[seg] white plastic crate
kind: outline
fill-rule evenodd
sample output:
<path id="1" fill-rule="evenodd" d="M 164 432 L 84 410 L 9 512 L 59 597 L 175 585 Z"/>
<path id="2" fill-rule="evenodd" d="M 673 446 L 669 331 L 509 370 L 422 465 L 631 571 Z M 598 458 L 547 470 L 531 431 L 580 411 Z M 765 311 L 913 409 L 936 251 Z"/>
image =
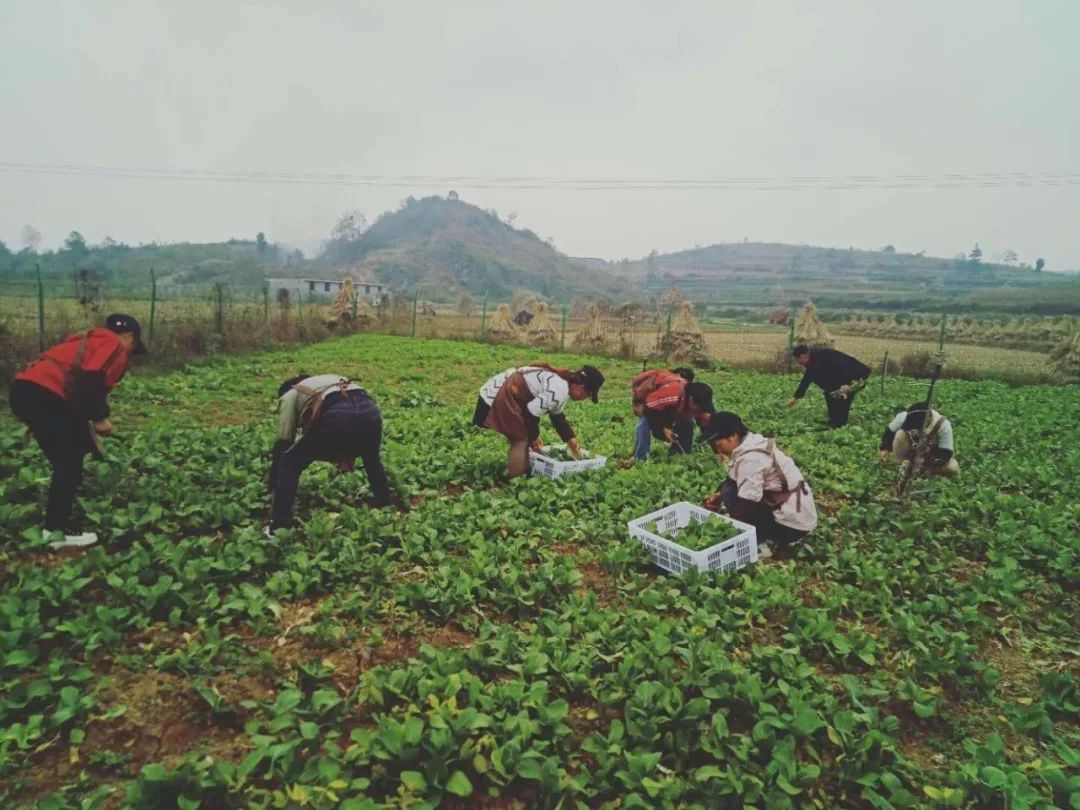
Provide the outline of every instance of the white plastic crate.
<path id="1" fill-rule="evenodd" d="M 533 475 L 551 478 L 558 478 L 565 475 L 603 467 L 607 460 L 605 456 L 593 456 L 584 450 L 582 460 L 560 461 L 541 453 L 530 450 L 530 468 Z M 565 449 L 565 445 L 551 445 L 551 449 Z"/>
<path id="2" fill-rule="evenodd" d="M 758 547 L 755 527 L 688 502 L 679 502 L 629 522 L 628 527 L 630 537 L 643 543 L 659 567 L 674 573 L 682 573 L 694 567 L 703 571 L 714 570 L 730 571 L 739 569 L 758 560 Z M 702 550 L 691 550 L 668 538 L 676 536 L 680 530 L 694 523 L 701 523 L 713 519 L 727 521 L 741 531 L 739 535 Z"/>

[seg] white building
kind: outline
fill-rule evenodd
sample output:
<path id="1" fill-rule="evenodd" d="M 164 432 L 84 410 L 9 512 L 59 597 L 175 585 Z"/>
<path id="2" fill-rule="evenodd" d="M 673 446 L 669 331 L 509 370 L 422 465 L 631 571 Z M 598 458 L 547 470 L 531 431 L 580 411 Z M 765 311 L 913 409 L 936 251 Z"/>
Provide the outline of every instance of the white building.
<path id="1" fill-rule="evenodd" d="M 281 289 L 287 290 L 291 299 L 323 303 L 329 303 L 341 288 L 343 281 L 339 280 L 295 278 L 271 278 L 267 280 L 271 299 L 276 299 Z M 383 294 L 390 291 L 388 285 L 371 282 L 353 281 L 354 287 L 358 293 L 373 306 L 377 305 Z"/>

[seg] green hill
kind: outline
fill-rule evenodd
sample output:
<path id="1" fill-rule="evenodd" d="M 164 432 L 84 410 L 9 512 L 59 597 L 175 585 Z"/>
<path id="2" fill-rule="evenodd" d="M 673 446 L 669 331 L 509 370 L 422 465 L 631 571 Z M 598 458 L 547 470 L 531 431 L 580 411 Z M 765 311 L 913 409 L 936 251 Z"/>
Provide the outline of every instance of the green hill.
<path id="1" fill-rule="evenodd" d="M 692 299 L 750 306 L 795 306 L 811 298 L 821 307 L 873 309 L 949 309 L 967 311 L 1000 311 L 1063 314 L 1080 314 L 1080 280 L 1074 275 L 1036 271 L 1032 269 L 884 251 L 866 251 L 768 243 L 719 244 L 670 254 L 655 254 L 641 260 L 605 263 L 592 259 L 578 260 L 595 271 L 603 270 L 654 293 L 675 284 Z"/>
<path id="2" fill-rule="evenodd" d="M 460 200 L 430 197 L 408 200 L 399 210 L 384 214 L 354 242 L 335 247 L 336 271 L 338 275 L 360 274 L 397 287 L 417 290 L 426 299 L 451 301 L 467 291 L 478 297 L 486 294 L 495 299 L 508 299 L 517 288 L 527 288 L 550 298 L 564 299 L 574 295 L 601 295 L 615 293 L 615 281 L 609 273 L 584 271 L 530 230 L 513 228 L 495 215 Z"/>

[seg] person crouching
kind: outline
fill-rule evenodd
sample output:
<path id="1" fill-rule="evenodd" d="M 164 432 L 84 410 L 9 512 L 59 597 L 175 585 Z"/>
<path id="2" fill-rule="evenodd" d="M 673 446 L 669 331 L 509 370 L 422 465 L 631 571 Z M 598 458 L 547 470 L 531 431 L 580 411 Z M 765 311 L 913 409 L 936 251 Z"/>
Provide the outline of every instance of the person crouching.
<path id="1" fill-rule="evenodd" d="M 732 518 L 754 526 L 763 555 L 768 556 L 769 542 L 781 548 L 790 546 L 803 538 L 817 526 L 817 511 L 812 492 L 794 461 L 776 446 L 774 440 L 749 431 L 737 414 L 719 411 L 711 416 L 703 431 L 703 440 L 710 444 L 718 455 L 726 456 L 728 460 L 728 475 L 717 492 L 706 500 L 705 507 L 717 511 L 723 507 Z"/>

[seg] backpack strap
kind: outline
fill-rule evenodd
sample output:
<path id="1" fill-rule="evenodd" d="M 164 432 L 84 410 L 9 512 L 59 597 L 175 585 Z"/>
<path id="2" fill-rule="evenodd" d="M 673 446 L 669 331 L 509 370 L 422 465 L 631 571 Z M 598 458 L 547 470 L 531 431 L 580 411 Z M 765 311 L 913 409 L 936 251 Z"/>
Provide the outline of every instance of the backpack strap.
<path id="1" fill-rule="evenodd" d="M 772 462 L 770 470 L 774 469 L 781 480 L 781 490 L 777 492 L 767 492 L 763 494 L 763 501 L 774 509 L 778 509 L 793 496 L 796 498 L 796 512 L 801 511 L 801 503 L 802 495 L 807 493 L 807 486 L 804 479 L 800 479 L 792 488 L 785 474 L 775 455 L 775 439 L 769 438 L 766 447 L 749 449 L 746 453 L 759 453 L 769 456 Z M 732 471 L 737 476 L 738 463 Z"/>
<path id="2" fill-rule="evenodd" d="M 334 392 L 334 388 L 347 397 L 348 386 L 354 381 L 348 378 L 344 378 L 338 382 L 332 383 L 317 389 L 305 386 L 301 383 L 294 384 L 293 389 L 309 398 L 300 415 L 300 422 L 305 431 L 310 430 L 317 422 L 321 416 L 325 403 L 326 394 Z"/>

